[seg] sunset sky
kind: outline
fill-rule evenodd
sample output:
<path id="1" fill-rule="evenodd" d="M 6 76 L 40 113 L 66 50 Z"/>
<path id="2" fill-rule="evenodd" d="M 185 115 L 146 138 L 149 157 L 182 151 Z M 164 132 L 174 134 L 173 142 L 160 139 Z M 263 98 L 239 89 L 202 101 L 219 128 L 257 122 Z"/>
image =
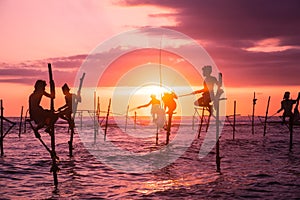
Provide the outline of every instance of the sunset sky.
<path id="1" fill-rule="evenodd" d="M 78 70 L 86 58 L 98 45 L 123 32 L 144 27 L 162 27 L 182 33 L 193 39 L 205 49 L 222 73 L 227 96 L 227 113 L 232 114 L 233 100 L 237 101 L 237 112 L 244 115 L 251 114 L 253 93 L 257 92 L 257 114 L 261 115 L 265 113 L 268 96 L 271 96 L 270 115 L 280 108 L 280 102 L 285 91 L 291 91 L 291 98 L 296 98 L 300 88 L 300 1 L 296 0 L 264 0 L 245 1 L 235 0 L 212 0 L 208 1 L 196 0 L 120 0 L 62 1 L 56 0 L 50 1 L 30 0 L 26 1 L 12 0 L 0 0 L 0 24 L 1 30 L 0 45 L 0 99 L 3 99 L 5 116 L 18 116 L 22 106 L 28 107 L 28 97 L 33 90 L 33 85 L 37 79 L 48 80 L 47 63 L 51 63 L 53 67 L 53 73 L 57 89 L 56 107 L 63 105 L 63 98 L 60 88 L 66 81 L 72 87 Z M 192 72 L 187 72 L 177 65 L 177 70 L 197 88 L 202 88 L 202 80 L 197 84 Z M 114 80 L 118 78 L 115 68 L 110 67 Z M 115 87 L 114 82 L 105 81 L 105 87 Z M 134 66 L 144 64 L 137 59 Z M 118 74 L 126 73 L 127 68 L 123 68 Z M 120 57 L 116 62 L 122 62 Z"/>

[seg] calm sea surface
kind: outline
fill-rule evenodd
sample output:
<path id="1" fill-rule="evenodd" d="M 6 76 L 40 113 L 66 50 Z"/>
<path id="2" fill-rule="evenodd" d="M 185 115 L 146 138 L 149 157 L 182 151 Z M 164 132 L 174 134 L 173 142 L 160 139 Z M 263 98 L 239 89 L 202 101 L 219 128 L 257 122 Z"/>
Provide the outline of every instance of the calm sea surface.
<path id="1" fill-rule="evenodd" d="M 87 129 L 92 129 L 89 119 L 84 120 L 82 129 L 78 124 L 74 138 L 74 150 L 72 159 L 68 155 L 68 145 L 69 135 L 67 126 L 62 123 L 56 126 L 56 150 L 60 160 L 59 164 L 60 170 L 58 177 L 59 184 L 57 188 L 53 187 L 53 174 L 49 172 L 51 164 L 50 156 L 29 128 L 18 138 L 18 125 L 11 130 L 4 140 L 4 157 L 0 157 L 0 199 L 249 199 L 300 199 L 300 126 L 295 127 L 294 132 L 293 150 L 289 152 L 289 132 L 287 126 L 278 123 L 268 124 L 266 136 L 263 136 L 263 127 L 257 119 L 254 136 L 252 133 L 249 119 L 244 117 L 238 117 L 237 122 L 235 140 L 232 139 L 232 128 L 227 121 L 221 132 L 220 144 L 221 164 L 221 173 L 216 172 L 215 147 L 204 158 L 199 158 L 199 151 L 206 135 L 203 131 L 198 139 L 197 131 L 193 130 L 191 118 L 175 120 L 171 133 L 171 140 L 175 140 L 179 123 L 182 132 L 188 136 L 194 137 L 191 143 L 183 141 L 170 147 L 179 150 L 173 151 L 178 159 L 171 160 L 166 166 L 157 164 L 151 170 L 145 168 L 145 173 L 140 172 L 139 166 L 153 166 L 149 158 L 149 163 L 142 160 L 133 164 L 124 154 L 124 159 L 103 145 L 104 132 L 100 131 L 95 135 L 85 131 Z M 112 143 L 127 152 L 146 155 L 152 152 L 158 152 L 165 148 L 166 130 L 159 130 L 159 144 L 155 144 L 156 129 L 151 123 L 144 120 L 144 124 L 135 128 L 130 120 L 125 130 L 124 124 L 118 127 L 112 119 L 107 130 L 106 143 Z M 50 145 L 50 135 L 41 131 L 42 138 Z M 102 160 L 95 156 L 95 152 L 110 159 Z M 110 163 L 118 164 L 120 167 L 114 167 Z M 5 122 L 5 131 L 8 126 Z M 17 117 L 12 119 L 17 122 Z"/>

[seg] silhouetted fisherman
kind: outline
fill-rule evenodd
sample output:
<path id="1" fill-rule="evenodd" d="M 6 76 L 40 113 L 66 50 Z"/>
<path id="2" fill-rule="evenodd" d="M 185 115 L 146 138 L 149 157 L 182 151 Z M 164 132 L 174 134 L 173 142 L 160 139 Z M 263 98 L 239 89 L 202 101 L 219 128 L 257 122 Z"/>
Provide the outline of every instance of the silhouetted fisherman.
<path id="1" fill-rule="evenodd" d="M 177 105 L 174 99 L 177 99 L 178 98 L 176 94 L 173 92 L 169 93 L 165 92 L 163 98 L 162 96 L 162 100 L 164 104 L 164 108 L 166 111 L 167 107 L 169 109 L 165 112 L 169 114 L 174 114 L 174 110 L 176 109 Z"/>
<path id="2" fill-rule="evenodd" d="M 29 111 L 30 117 L 37 125 L 38 126 L 34 128 L 34 132 L 36 137 L 40 137 L 38 130 L 42 128 L 46 125 L 48 127 L 44 130 L 49 133 L 51 132 L 50 127 L 50 125 L 56 122 L 58 118 L 58 116 L 51 111 L 43 108 L 40 104 L 41 100 L 43 96 L 54 99 L 55 97 L 45 91 L 46 83 L 46 81 L 42 80 L 37 80 L 34 87 L 35 88 L 34 92 L 30 95 L 29 100 Z"/>
<path id="3" fill-rule="evenodd" d="M 202 93 L 202 95 L 199 99 L 194 102 L 194 105 L 199 106 L 209 107 L 208 108 L 211 115 L 212 109 L 212 105 L 210 104 L 214 98 L 214 87 L 215 85 L 219 86 L 219 81 L 213 76 L 211 76 L 212 71 L 212 67 L 210 66 L 205 66 L 201 69 L 203 70 L 203 75 L 205 78 L 203 84 L 204 88 L 200 90 L 197 90 L 191 93 L 194 94 Z"/>
<path id="4" fill-rule="evenodd" d="M 167 145 L 169 141 L 170 129 L 171 129 L 172 117 L 174 113 L 175 108 L 176 110 L 177 105 L 174 99 L 176 99 L 178 98 L 176 94 L 173 92 L 169 93 L 165 92 L 163 98 L 162 96 L 162 100 L 164 104 L 164 109 L 169 109 L 165 112 L 168 114 L 168 123 L 166 128 L 167 132 Z"/>
<path id="5" fill-rule="evenodd" d="M 283 100 L 281 102 L 281 108 L 276 112 L 279 113 L 283 110 L 284 111 L 282 117 L 282 123 L 283 123 L 287 122 L 285 121 L 286 117 L 292 117 L 293 113 L 292 111 L 293 105 L 294 104 L 298 101 L 296 100 L 294 100 L 290 99 L 290 92 L 288 91 L 287 90 L 284 94 Z"/>
<path id="6" fill-rule="evenodd" d="M 158 116 L 159 114 L 160 116 L 161 109 L 160 100 L 159 100 L 155 97 L 157 96 L 153 94 L 149 97 L 151 97 L 151 101 L 150 99 L 149 103 L 142 105 L 137 107 L 138 109 L 152 105 L 151 109 L 151 113 L 153 121 L 154 122 L 156 123 Z"/>
<path id="7" fill-rule="evenodd" d="M 68 121 L 70 128 L 74 128 L 74 121 L 72 116 L 73 110 L 73 104 L 74 106 L 76 102 L 81 102 L 81 98 L 80 95 L 76 95 L 72 93 L 70 93 L 70 89 L 68 85 L 65 83 L 62 87 L 63 94 L 65 95 L 65 105 L 61 107 L 58 109 L 59 113 L 59 117 L 67 121 Z"/>

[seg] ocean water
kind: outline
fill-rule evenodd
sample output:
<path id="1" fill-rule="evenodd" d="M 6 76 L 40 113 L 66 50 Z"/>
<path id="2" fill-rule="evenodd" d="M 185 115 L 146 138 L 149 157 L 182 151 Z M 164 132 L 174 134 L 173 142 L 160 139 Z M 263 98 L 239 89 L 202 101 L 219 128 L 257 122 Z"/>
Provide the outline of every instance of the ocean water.
<path id="1" fill-rule="evenodd" d="M 78 123 L 74 138 L 73 158 L 68 157 L 68 145 L 69 135 L 67 125 L 60 122 L 56 127 L 56 153 L 60 157 L 58 179 L 58 187 L 54 187 L 52 173 L 49 172 L 51 164 L 50 156 L 28 127 L 19 139 L 17 124 L 4 139 L 4 156 L 0 158 L 0 199 L 250 199 L 300 199 L 300 126 L 294 127 L 293 149 L 289 152 L 289 131 L 286 125 L 278 123 L 267 124 L 267 133 L 263 137 L 263 126 L 257 118 L 254 135 L 252 132 L 250 120 L 246 117 L 237 117 L 236 130 L 234 141 L 232 134 L 232 126 L 226 121 L 221 132 L 220 144 L 221 166 L 221 172 L 216 172 L 215 146 L 203 158 L 199 158 L 199 152 L 206 136 L 204 131 L 197 138 L 197 125 L 193 128 L 191 118 L 174 119 L 171 131 L 171 142 L 176 139 L 180 125 L 180 133 L 186 134 L 187 138 L 194 137 L 191 142 L 184 142 L 184 138 L 169 148 L 176 149 L 168 153 L 177 155 L 166 164 L 158 164 L 153 168 L 148 168 L 154 164 L 149 155 L 149 163 L 143 159 L 139 162 L 135 162 L 107 148 L 106 144 L 111 143 L 133 155 L 147 155 L 153 152 L 160 152 L 166 148 L 165 142 L 166 132 L 163 128 L 158 130 L 159 134 L 158 144 L 156 144 L 156 128 L 148 119 L 138 120 L 136 128 L 130 119 L 125 131 L 125 120 L 120 119 L 117 124 L 111 117 L 107 129 L 106 141 L 104 143 L 104 131 L 99 131 L 95 134 L 85 130 L 93 130 L 91 119 L 85 119 L 81 128 Z M 50 135 L 41 131 L 42 138 L 50 146 Z M 100 159 L 97 155 L 103 156 L 110 159 Z M 148 167 L 142 172 L 143 166 Z M 12 121 L 19 121 L 16 117 Z M 7 129 L 7 123 L 3 129 Z M 105 126 L 98 128 L 103 130 Z M 162 156 L 161 161 L 166 158 Z"/>

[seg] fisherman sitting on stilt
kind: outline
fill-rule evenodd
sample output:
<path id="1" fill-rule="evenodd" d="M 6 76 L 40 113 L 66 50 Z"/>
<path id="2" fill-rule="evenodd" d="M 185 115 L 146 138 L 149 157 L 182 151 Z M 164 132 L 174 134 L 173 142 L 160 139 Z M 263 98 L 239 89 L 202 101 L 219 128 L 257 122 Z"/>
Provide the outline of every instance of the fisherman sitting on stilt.
<path id="1" fill-rule="evenodd" d="M 177 105 L 174 99 L 177 99 L 178 98 L 176 94 L 173 92 L 169 93 L 165 92 L 163 98 L 162 96 L 162 100 L 164 104 L 164 109 L 168 108 L 169 109 L 165 112 L 170 115 L 174 114 L 174 110 L 176 109 Z"/>
<path id="2" fill-rule="evenodd" d="M 58 115 L 49 110 L 43 108 L 40 104 L 41 100 L 43 96 L 54 99 L 55 98 L 54 94 L 53 96 L 45 91 L 46 83 L 46 81 L 42 80 L 37 80 L 34 87 L 35 88 L 34 92 L 30 95 L 29 100 L 29 109 L 30 119 L 32 119 L 37 125 L 37 127 L 33 128 L 36 137 L 40 139 L 40 135 L 37 131 L 45 126 L 47 126 L 45 132 L 51 133 L 51 130 L 50 125 L 55 123 L 58 119 Z"/>
<path id="3" fill-rule="evenodd" d="M 294 104 L 298 101 L 296 100 L 294 100 L 290 99 L 290 92 L 288 91 L 287 90 L 284 94 L 283 100 L 281 102 L 281 108 L 276 112 L 279 113 L 283 110 L 284 111 L 282 117 L 282 123 L 283 125 L 286 121 L 285 122 L 286 117 L 292 117 L 293 113 L 292 111 L 293 105 Z"/>
<path id="4" fill-rule="evenodd" d="M 211 76 L 212 71 L 212 67 L 210 66 L 205 66 L 201 69 L 203 70 L 203 75 L 205 78 L 203 84 L 204 88 L 203 89 L 194 91 L 192 94 L 195 94 L 202 93 L 202 97 L 201 97 L 194 102 L 195 107 L 196 106 L 207 107 L 210 114 L 211 115 L 213 110 L 213 106 L 211 104 L 213 98 L 214 100 L 214 87 L 216 84 L 219 88 L 220 86 L 220 81 L 219 81 L 215 78 L 217 77 Z"/>
<path id="5" fill-rule="evenodd" d="M 167 124 L 168 123 L 166 127 L 164 128 L 169 131 L 170 131 L 172 119 L 172 117 L 177 106 L 176 102 L 177 101 L 173 100 L 178 98 L 176 94 L 173 92 L 170 93 L 166 92 L 165 91 L 163 98 L 162 96 L 162 100 L 164 104 L 164 108 L 166 111 L 167 107 L 169 109 L 165 112 L 168 114 L 168 120 Z"/>
<path id="6" fill-rule="evenodd" d="M 58 109 L 59 113 L 59 117 L 67 121 L 69 125 L 70 128 L 74 128 L 74 120 L 72 116 L 73 110 L 73 104 L 74 106 L 76 102 L 81 102 L 81 97 L 72 93 L 70 93 L 70 89 L 68 85 L 65 83 L 62 87 L 63 94 L 65 95 L 65 102 L 66 102 L 64 106 L 63 106 Z"/>

